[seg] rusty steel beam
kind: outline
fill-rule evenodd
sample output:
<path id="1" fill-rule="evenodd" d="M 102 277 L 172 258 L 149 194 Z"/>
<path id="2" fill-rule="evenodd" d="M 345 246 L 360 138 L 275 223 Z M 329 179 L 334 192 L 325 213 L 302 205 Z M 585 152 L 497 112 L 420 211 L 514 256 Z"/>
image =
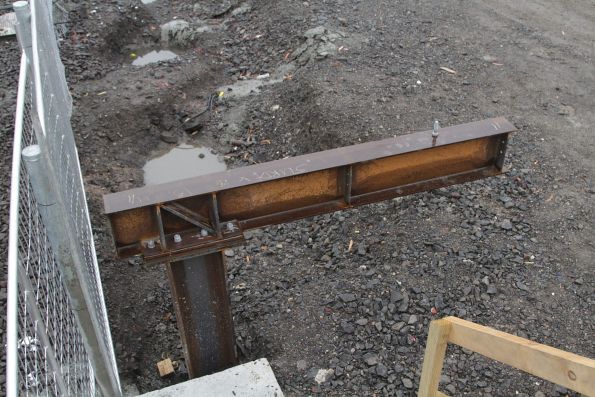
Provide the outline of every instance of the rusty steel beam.
<path id="1" fill-rule="evenodd" d="M 502 117 L 443 129 L 435 136 L 429 131 L 311 154 L 189 179 L 104 196 L 105 209 L 110 219 L 119 257 L 142 255 L 146 262 L 166 262 L 173 299 L 190 377 L 205 375 L 227 368 L 236 362 L 232 319 L 226 287 L 225 264 L 221 249 L 244 242 L 243 230 L 288 221 L 499 174 L 502 170 L 508 136 L 515 128 Z"/>
<path id="2" fill-rule="evenodd" d="M 110 219 L 118 255 L 122 257 L 142 255 L 147 262 L 169 262 L 217 251 L 227 246 L 242 243 L 244 230 L 298 219 L 491 176 L 501 174 L 508 135 L 516 129 L 505 118 L 495 118 L 441 129 L 437 137 L 432 136 L 432 131 L 414 133 L 393 138 L 294 157 L 163 184 L 139 188 L 104 196 L 105 211 Z"/>
<path id="3" fill-rule="evenodd" d="M 191 378 L 214 373 L 235 365 L 236 361 L 234 330 L 226 284 L 226 274 L 224 256 L 218 252 L 206 255 L 185 259 L 167 264 L 168 275 L 179 329 L 185 356 L 188 373 Z"/>

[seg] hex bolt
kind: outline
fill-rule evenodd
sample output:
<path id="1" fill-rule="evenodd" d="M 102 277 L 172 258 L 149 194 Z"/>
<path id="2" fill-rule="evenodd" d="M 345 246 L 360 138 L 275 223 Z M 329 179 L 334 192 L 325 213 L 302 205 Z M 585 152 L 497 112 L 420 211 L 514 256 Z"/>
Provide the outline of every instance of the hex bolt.
<path id="1" fill-rule="evenodd" d="M 147 241 L 147 248 L 152 249 L 156 248 L 155 247 L 155 242 L 154 240 L 151 240 Z"/>
<path id="2" fill-rule="evenodd" d="M 439 134 L 438 129 L 439 131 L 440 127 L 438 120 L 435 120 L 433 126 L 432 137 L 437 138 Z"/>
<path id="3" fill-rule="evenodd" d="M 175 243 L 179 243 L 182 242 L 182 238 L 180 234 L 175 234 L 174 237 L 174 241 Z"/>
<path id="4" fill-rule="evenodd" d="M 208 231 L 205 229 L 201 229 L 200 233 L 202 237 L 205 237 L 209 235 Z"/>
<path id="5" fill-rule="evenodd" d="M 228 222 L 226 226 L 228 231 L 231 232 L 233 232 L 235 230 L 235 226 L 232 224 L 234 223 Z"/>

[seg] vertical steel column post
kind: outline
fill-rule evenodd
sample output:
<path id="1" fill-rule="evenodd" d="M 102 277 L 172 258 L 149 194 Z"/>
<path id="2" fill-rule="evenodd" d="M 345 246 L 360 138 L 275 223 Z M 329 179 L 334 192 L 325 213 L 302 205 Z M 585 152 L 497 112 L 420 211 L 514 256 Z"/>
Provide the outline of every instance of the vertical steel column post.
<path id="1" fill-rule="evenodd" d="M 168 276 L 171 286 L 172 298 L 176 313 L 178 325 L 190 378 L 211 374 L 235 365 L 237 361 L 235 347 L 234 329 L 226 283 L 226 271 L 224 255 L 220 252 L 194 257 L 167 264 Z"/>

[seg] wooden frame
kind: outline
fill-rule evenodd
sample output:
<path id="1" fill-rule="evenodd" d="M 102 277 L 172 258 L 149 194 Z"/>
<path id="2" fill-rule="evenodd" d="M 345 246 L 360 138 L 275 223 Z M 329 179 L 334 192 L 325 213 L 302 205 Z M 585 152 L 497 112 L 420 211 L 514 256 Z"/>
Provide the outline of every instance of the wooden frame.
<path id="1" fill-rule="evenodd" d="M 424 358 L 418 397 L 448 397 L 439 391 L 438 387 L 444 359 L 448 342 L 473 351 L 482 355 L 583 394 L 587 396 L 595 396 L 595 360 L 564 351 L 454 317 L 448 317 L 431 322 Z"/>

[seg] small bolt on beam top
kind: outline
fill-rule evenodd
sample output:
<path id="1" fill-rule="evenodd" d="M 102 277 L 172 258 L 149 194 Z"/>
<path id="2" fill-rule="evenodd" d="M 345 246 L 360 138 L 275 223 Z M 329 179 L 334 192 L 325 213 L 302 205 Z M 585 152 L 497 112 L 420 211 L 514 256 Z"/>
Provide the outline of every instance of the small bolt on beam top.
<path id="1" fill-rule="evenodd" d="M 438 137 L 439 133 L 438 130 L 440 129 L 440 125 L 438 120 L 435 120 L 433 124 L 432 137 Z"/>

